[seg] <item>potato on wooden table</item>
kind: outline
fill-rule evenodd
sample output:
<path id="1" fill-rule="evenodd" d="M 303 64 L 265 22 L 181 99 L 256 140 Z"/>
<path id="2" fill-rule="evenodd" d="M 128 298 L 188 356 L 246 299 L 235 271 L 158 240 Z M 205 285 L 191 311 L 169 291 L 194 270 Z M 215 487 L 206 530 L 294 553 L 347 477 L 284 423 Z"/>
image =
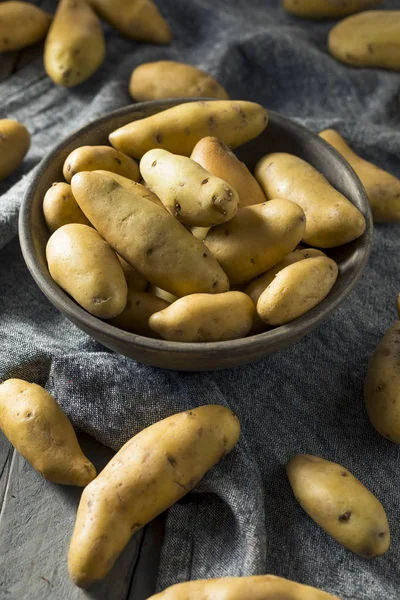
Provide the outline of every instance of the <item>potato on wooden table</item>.
<path id="1" fill-rule="evenodd" d="M 0 119 L 0 180 L 4 179 L 13 173 L 21 164 L 30 146 L 30 136 L 25 126 L 15 120 L 9 119 Z"/>
<path id="2" fill-rule="evenodd" d="M 189 227 L 199 226 L 206 227 L 226 222 L 234 216 L 238 207 L 238 196 L 236 191 L 222 179 L 213 175 L 204 169 L 196 162 L 185 156 L 179 156 L 163 150 L 155 149 L 146 153 L 140 161 L 140 171 L 150 189 L 158 196 L 168 211 L 184 224 Z"/>
<path id="3" fill-rule="evenodd" d="M 158 44 L 168 44 L 172 38 L 172 33 L 168 24 L 159 11 L 157 7 L 152 0 L 88 0 L 102 19 L 103 19 L 126 36 L 140 42 Z"/>
<path id="4" fill-rule="evenodd" d="M 161 311 L 169 306 L 169 302 L 151 293 L 130 288 L 128 288 L 127 302 L 123 311 L 116 317 L 107 321 L 111 324 L 128 332 L 148 337 L 160 337 L 149 325 L 149 318 L 156 312 Z"/>
<path id="5" fill-rule="evenodd" d="M 64 182 L 55 182 L 46 193 L 43 202 L 43 212 L 47 226 L 52 233 L 64 225 L 72 223 L 84 224 L 90 226 L 90 223 L 78 205 L 72 193 L 71 186 Z"/>
<path id="6" fill-rule="evenodd" d="M 212 174 L 224 180 L 235 189 L 239 196 L 239 204 L 241 208 L 250 205 L 263 203 L 266 199 L 258 183 L 244 163 L 240 161 L 227 145 L 222 141 L 215 137 L 208 136 L 202 139 L 197 143 L 192 152 L 191 158 Z"/>
<path id="7" fill-rule="evenodd" d="M 300 17 L 315 19 L 342 17 L 347 16 L 360 11 L 363 11 L 381 4 L 382 0 L 282 0 L 283 7 L 287 12 Z"/>
<path id="8" fill-rule="evenodd" d="M 73 175 L 79 172 L 84 171 L 104 170 L 112 172 L 137 182 L 139 178 L 139 169 L 135 160 L 109 146 L 82 146 L 72 151 L 65 161 L 63 167 L 63 175 L 67 182 L 71 181 Z"/>
<path id="9" fill-rule="evenodd" d="M 210 342 L 231 340 L 245 337 L 252 327 L 255 311 L 254 302 L 245 294 L 237 290 L 220 294 L 192 294 L 177 300 L 167 308 L 152 315 L 149 320 L 149 326 L 163 338 L 170 341 L 191 342 Z"/>
<path id="10" fill-rule="evenodd" d="M 333 129 L 326 129 L 318 134 L 339 152 L 347 161 L 355 171 L 364 187 L 370 203 L 373 215 L 374 222 L 383 223 L 400 222 L 400 180 L 387 172 L 357 155 L 348 145 L 341 135 Z"/>
<path id="11" fill-rule="evenodd" d="M 379 11 L 375 10 L 362 12 L 340 21 L 330 32 L 328 38 L 328 47 L 331 54 L 337 59 L 352 66 L 382 68 L 400 71 L 400 10 L 387 10 Z"/>
<path id="12" fill-rule="evenodd" d="M 365 230 L 366 225 L 364 217 L 360 211 L 348 199 L 335 189 L 321 173 L 305 161 L 298 157 L 287 153 L 273 153 L 263 157 L 257 164 L 255 174 L 267 198 L 285 198 L 299 204 L 303 209 L 306 216 L 306 225 L 303 241 L 312 246 L 327 248 L 343 245 L 361 236 Z"/>
<path id="13" fill-rule="evenodd" d="M 151 283 L 177 296 L 182 296 L 196 292 L 217 293 L 229 290 L 229 283 L 227 277 L 209 250 L 164 209 L 151 202 L 145 201 L 141 195 L 120 185 L 112 178 L 93 172 L 81 172 L 74 176 L 71 183 L 73 192 L 82 210 L 100 233 L 105 238 L 118 254 L 131 264 Z"/>
<path id="14" fill-rule="evenodd" d="M 276 600 L 339 600 L 337 597 L 316 588 L 305 585 L 272 575 L 261 575 L 259 576 L 237 577 L 189 581 L 171 586 L 158 594 L 152 596 L 147 600 Z"/>
<path id="15" fill-rule="evenodd" d="M 81 306 L 96 317 L 107 319 L 114 317 L 121 313 L 126 305 L 127 295 L 127 283 L 120 263 L 114 251 L 95 229 L 86 225 L 78 224 L 69 224 L 61 227 L 52 234 L 46 246 L 46 256 L 51 277 L 64 290 Z"/>
<path id="16" fill-rule="evenodd" d="M 365 558 L 372 558 L 382 555 L 388 550 L 390 542 L 390 535 L 388 522 L 384 509 L 378 499 L 357 479 L 344 467 L 336 463 L 328 461 L 316 456 L 304 454 L 293 456 L 286 465 L 287 474 L 295 496 L 300 505 L 315 522 L 340 543 L 353 552 Z"/>
<path id="17" fill-rule="evenodd" d="M 235 446 L 240 434 L 240 425 L 236 416 L 228 409 L 222 406 L 208 405 L 173 415 L 148 427 L 129 440 L 113 458 L 91 485 L 84 490 L 78 509 L 75 527 L 70 546 L 68 560 L 69 573 L 74 583 L 85 588 L 93 582 L 101 579 L 108 573 L 133 534 L 192 490 L 207 472 Z"/>
<path id="18" fill-rule="evenodd" d="M 305 228 L 305 217 L 302 208 L 293 202 L 281 198 L 260 204 L 239 209 L 235 217 L 226 223 L 211 228 L 206 237 L 205 244 L 215 257 L 227 275 L 231 283 L 245 283 L 264 272 L 284 258 L 289 252 L 293 251 L 303 236 Z"/>
<path id="19" fill-rule="evenodd" d="M 0 52 L 15 51 L 21 50 L 40 41 L 45 37 L 51 22 L 51 15 L 31 3 L 19 1 L 5 1 L 0 3 Z"/>
<path id="20" fill-rule="evenodd" d="M 64 87 L 74 87 L 89 78 L 99 67 L 103 61 L 105 54 L 105 45 L 102 27 L 98 18 L 89 4 L 86 0 L 60 0 L 55 16 L 46 39 L 44 53 L 44 64 L 47 74 L 55 83 Z"/>
<path id="21" fill-rule="evenodd" d="M 70 421 L 52 396 L 41 386 L 19 379 L 9 379 L 0 384 L 0 427 L 10 442 L 23 457 L 45 478 L 56 483 L 77 486 L 85 486 L 96 477 L 96 471 L 93 465 L 82 452 Z"/>
<path id="22" fill-rule="evenodd" d="M 256 137 L 266 128 L 268 121 L 267 111 L 260 105 L 252 102 L 240 101 L 215 100 L 184 103 L 142 119 L 134 121 L 112 132 L 109 137 L 110 143 L 117 149 L 136 158 L 141 158 L 146 152 L 155 148 L 166 150 L 175 154 L 189 156 L 197 142 L 204 137 L 212 135 L 221 139 L 231 147 L 235 148 Z"/>
<path id="23" fill-rule="evenodd" d="M 205 72 L 191 65 L 174 61 L 163 60 L 154 62 L 145 63 L 138 66 L 132 72 L 129 85 L 129 92 L 133 99 L 137 101 L 147 101 L 156 99 L 173 98 L 198 97 L 212 97 L 225 100 L 228 99 L 228 95 L 223 87 L 211 76 Z"/>

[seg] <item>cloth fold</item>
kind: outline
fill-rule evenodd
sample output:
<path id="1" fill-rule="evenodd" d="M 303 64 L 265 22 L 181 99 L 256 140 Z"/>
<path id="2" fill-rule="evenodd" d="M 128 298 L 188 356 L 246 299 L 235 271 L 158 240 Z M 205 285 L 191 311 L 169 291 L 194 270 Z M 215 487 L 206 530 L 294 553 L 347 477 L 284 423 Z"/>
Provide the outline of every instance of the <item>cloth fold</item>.
<path id="1" fill-rule="evenodd" d="M 336 127 L 363 156 L 400 177 L 400 73 L 350 68 L 334 60 L 327 52 L 326 37 L 333 22 L 313 22 L 285 15 L 277 0 L 164 0 L 159 4 L 176 37 L 169 47 L 138 45 L 106 27 L 107 58 L 97 74 L 76 89 L 66 90 L 55 86 L 45 75 L 40 58 L 0 84 L 1 118 L 15 118 L 26 124 L 32 135 L 32 147 L 21 169 L 0 185 L 0 378 L 21 377 L 47 386 L 76 426 L 115 450 L 142 428 L 177 411 L 211 402 L 229 406 L 239 417 L 243 430 L 237 448 L 209 473 L 195 490 L 169 511 L 159 574 L 158 588 L 193 578 L 272 573 L 319 587 L 348 600 L 397 600 L 400 587 L 399 448 L 380 437 L 370 425 L 364 408 L 362 388 L 368 360 L 383 332 L 396 320 L 395 299 L 400 287 L 398 259 L 400 248 L 400 226 L 377 226 L 371 259 L 363 279 L 337 312 L 316 330 L 286 350 L 251 365 L 225 371 L 202 373 L 181 373 L 151 368 L 108 351 L 64 318 L 39 291 L 24 265 L 16 235 L 19 205 L 38 161 L 67 134 L 109 111 L 129 103 L 128 82 L 132 68 L 146 61 L 165 59 L 181 60 L 208 70 L 226 87 L 232 98 L 253 100 L 295 119 L 316 131 L 331 126 Z M 343 464 L 377 495 L 387 510 L 392 532 L 392 546 L 385 556 L 369 562 L 346 551 L 312 522 L 295 501 L 283 468 L 290 455 L 304 452 L 316 454 Z M 382 3 L 384 8 L 398 8 L 395 0 Z"/>

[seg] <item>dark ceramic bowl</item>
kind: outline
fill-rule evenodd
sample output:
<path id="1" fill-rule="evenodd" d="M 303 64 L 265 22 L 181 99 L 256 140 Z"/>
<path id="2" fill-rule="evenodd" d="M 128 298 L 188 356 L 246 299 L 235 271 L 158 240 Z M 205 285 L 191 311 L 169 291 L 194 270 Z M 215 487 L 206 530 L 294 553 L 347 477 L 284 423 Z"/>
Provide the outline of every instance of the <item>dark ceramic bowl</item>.
<path id="1" fill-rule="evenodd" d="M 34 179 L 25 196 L 20 213 L 19 228 L 20 243 L 25 261 L 38 286 L 51 302 L 76 325 L 88 334 L 112 350 L 147 364 L 165 368 L 190 371 L 223 369 L 251 362 L 276 352 L 294 343 L 326 319 L 346 297 L 361 276 L 367 263 L 371 245 L 373 227 L 371 213 L 365 192 L 355 173 L 336 151 L 323 140 L 305 128 L 271 111 L 268 127 L 259 137 L 238 149 L 238 155 L 251 169 L 263 155 L 273 151 L 282 151 L 292 153 L 306 160 L 325 175 L 331 183 L 360 209 L 366 218 L 367 227 L 363 237 L 328 253 L 339 263 L 340 274 L 328 297 L 319 305 L 303 316 L 288 324 L 258 335 L 231 341 L 208 343 L 192 343 L 172 342 L 147 338 L 123 331 L 91 315 L 73 301 L 50 277 L 45 258 L 45 249 L 49 234 L 43 218 L 42 203 L 45 193 L 53 182 L 62 180 L 62 165 L 68 154 L 78 146 L 107 144 L 109 132 L 134 120 L 148 116 L 180 103 L 193 100 L 174 99 L 136 104 L 112 112 L 72 134 L 54 149 L 42 162 Z"/>

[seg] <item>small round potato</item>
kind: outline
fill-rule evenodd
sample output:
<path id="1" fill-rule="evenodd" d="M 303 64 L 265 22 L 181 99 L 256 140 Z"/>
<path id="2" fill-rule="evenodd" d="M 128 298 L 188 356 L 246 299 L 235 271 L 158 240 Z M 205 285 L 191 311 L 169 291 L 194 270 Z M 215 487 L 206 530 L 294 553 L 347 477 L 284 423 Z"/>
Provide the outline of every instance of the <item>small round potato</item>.
<path id="1" fill-rule="evenodd" d="M 257 313 L 263 321 L 272 326 L 278 326 L 289 322 L 303 315 L 319 304 L 328 294 L 332 288 L 338 276 L 338 267 L 334 260 L 324 256 L 320 256 L 299 261 L 282 269 L 260 296 L 257 303 Z"/>
<path id="2" fill-rule="evenodd" d="M 226 222 L 234 216 L 238 207 L 238 195 L 234 189 L 221 179 L 212 175 L 188 157 L 175 155 L 164 150 L 155 149 L 146 153 L 140 161 L 140 170 L 146 182 L 150 188 L 160 199 L 169 212 L 185 225 L 189 227 L 197 226 L 206 227 Z"/>
<path id="3" fill-rule="evenodd" d="M 198 580 L 190 581 L 174 585 L 151 597 L 147 600 L 276 600 L 340 600 L 337 597 L 316 588 L 308 586 L 273 575 L 259 575 L 261 576 L 237 577 L 229 577 L 217 579 Z"/>
<path id="4" fill-rule="evenodd" d="M 96 170 L 93 172 L 109 177 L 118 183 L 126 189 L 133 191 L 137 194 L 143 198 L 152 202 L 163 208 L 165 208 L 160 199 L 149 189 L 142 183 L 138 183 L 132 180 L 112 172 L 104 170 Z"/>
<path id="5" fill-rule="evenodd" d="M 80 447 L 73 428 L 69 420 L 56 401 L 47 391 L 40 386 L 20 379 L 8 379 L 0 385 L 0 427 L 10 442 L 23 457 L 45 478 L 56 483 L 77 486 L 85 486 L 96 477 L 96 471 L 93 465 L 84 455 Z"/>
<path id="6" fill-rule="evenodd" d="M 250 205 L 259 204 L 265 202 L 266 198 L 258 183 L 244 163 L 240 161 L 227 145 L 222 141 L 215 137 L 208 136 L 200 140 L 196 145 L 190 157 L 210 173 L 224 180 L 235 189 L 239 197 L 239 204 L 241 208 Z"/>
<path id="7" fill-rule="evenodd" d="M 199 97 L 212 97 L 225 100 L 228 99 L 228 95 L 224 89 L 214 78 L 203 71 L 197 68 L 187 64 L 173 61 L 160 61 L 141 64 L 134 69 L 130 78 L 129 89 L 131 95 L 133 99 L 139 102 L 157 99 L 172 98 Z"/>
<path id="8" fill-rule="evenodd" d="M 55 182 L 46 193 L 43 202 L 43 211 L 46 223 L 49 229 L 52 233 L 64 225 L 72 223 L 77 223 L 90 226 L 90 223 L 78 205 L 72 193 L 71 186 L 63 182 Z"/>
<path id="9" fill-rule="evenodd" d="M 285 199 L 276 199 L 264 203 L 239 209 L 236 216 L 228 222 L 210 229 L 205 240 L 205 244 L 211 251 L 227 275 L 231 284 L 245 283 L 264 272 L 283 259 L 289 252 L 293 251 L 303 236 L 305 228 L 305 217 L 302 208 L 293 202 Z"/>
<path id="10" fill-rule="evenodd" d="M 83 171 L 93 171 L 102 170 L 112 172 L 137 182 L 139 178 L 139 169 L 135 160 L 109 146 L 82 146 L 72 151 L 65 161 L 63 167 L 63 173 L 64 177 L 69 184 L 74 174 Z"/>
<path id="11" fill-rule="evenodd" d="M 13 173 L 21 164 L 30 146 L 30 137 L 29 133 L 25 127 L 17 121 L 3 118 L 0 122 L 0 180 L 4 179 Z"/>
<path id="12" fill-rule="evenodd" d="M 106 319 L 114 317 L 121 313 L 126 305 L 127 295 L 127 285 L 121 265 L 115 253 L 105 240 L 90 226 L 79 224 L 68 224 L 58 229 L 49 239 L 46 249 L 46 254 L 50 275 L 58 285 L 74 298 L 76 302 L 96 317 Z"/>
<path id="13" fill-rule="evenodd" d="M 350 15 L 356 12 L 363 11 L 381 4 L 382 0 L 283 0 L 283 8 L 290 13 L 297 16 L 312 19 L 318 19 L 342 17 Z"/>
<path id="14" fill-rule="evenodd" d="M 209 342 L 230 340 L 245 337 L 252 327 L 255 311 L 254 302 L 244 293 L 235 291 L 218 294 L 192 294 L 178 300 L 165 309 L 152 315 L 149 320 L 149 326 L 166 340 L 185 342 Z"/>
<path id="15" fill-rule="evenodd" d="M 25 48 L 42 40 L 46 35 L 52 19 L 51 15 L 31 3 L 19 1 L 4 1 L 0 3 L 0 52 L 17 51 Z M 0 151 L 1 156 L 3 151 Z"/>
<path id="16" fill-rule="evenodd" d="M 295 496 L 300 505 L 311 518 L 330 535 L 340 543 L 359 556 L 370 559 L 383 554 L 388 550 L 390 543 L 390 535 L 388 521 L 383 507 L 376 497 L 358 480 L 345 468 L 338 464 L 313 455 L 299 455 L 291 457 L 286 466 L 287 475 Z"/>
<path id="17" fill-rule="evenodd" d="M 149 325 L 149 318 L 155 313 L 168 307 L 170 303 L 148 292 L 143 292 L 128 288 L 127 302 L 125 308 L 120 315 L 110 320 L 109 323 L 119 328 L 132 333 L 148 337 L 159 337 Z"/>
<path id="18" fill-rule="evenodd" d="M 400 444 L 400 376 L 399 353 L 400 329 L 400 321 L 397 321 L 386 333 L 378 345 L 369 362 L 368 369 L 364 385 L 364 399 L 369 418 L 373 426 L 382 436 L 391 441 Z"/>
<path id="19" fill-rule="evenodd" d="M 143 292 L 147 290 L 149 284 L 147 280 L 139 273 L 135 267 L 131 265 L 124 259 L 121 256 L 117 255 L 126 279 L 128 290 L 130 289 Z"/>

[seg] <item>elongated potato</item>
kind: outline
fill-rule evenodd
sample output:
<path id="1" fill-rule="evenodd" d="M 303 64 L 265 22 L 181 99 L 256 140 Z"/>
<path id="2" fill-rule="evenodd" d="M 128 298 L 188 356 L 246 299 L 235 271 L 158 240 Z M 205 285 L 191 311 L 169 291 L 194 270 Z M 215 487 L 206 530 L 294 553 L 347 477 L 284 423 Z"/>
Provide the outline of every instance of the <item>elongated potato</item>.
<path id="1" fill-rule="evenodd" d="M 264 203 L 266 199 L 257 181 L 250 172 L 245 164 L 239 160 L 236 156 L 224 142 L 215 137 L 208 136 L 202 139 L 197 143 L 192 152 L 191 158 L 198 163 L 210 173 L 224 180 L 235 189 L 239 197 L 239 204 L 241 208 L 250 205 Z"/>
<path id="2" fill-rule="evenodd" d="M 229 577 L 217 579 L 198 580 L 190 581 L 174 585 L 155 595 L 151 596 L 148 600 L 265 600 L 339 600 L 337 597 L 318 589 L 272 575 L 259 575 L 261 576 L 237 577 Z"/>
<path id="3" fill-rule="evenodd" d="M 96 477 L 96 470 L 92 463 L 86 458 L 81 449 L 70 421 L 52 396 L 40 386 L 20 379 L 9 379 L 0 384 L 0 427 L 10 442 L 23 457 L 45 478 L 56 483 L 77 486 L 85 486 Z"/>
<path id="4" fill-rule="evenodd" d="M 150 190 L 141 183 L 138 183 L 132 180 L 112 172 L 104 170 L 95 170 L 94 172 L 111 178 L 118 183 L 124 188 L 129 190 L 133 190 L 139 196 L 156 204 L 164 209 L 164 206 L 159 198 Z"/>
<path id="5" fill-rule="evenodd" d="M 172 38 L 172 33 L 167 23 L 152 0 L 89 0 L 102 19 L 103 19 L 126 36 L 140 42 L 158 44 L 168 44 Z"/>
<path id="6" fill-rule="evenodd" d="M 98 18 L 86 0 L 60 0 L 54 19 L 46 39 L 44 54 L 44 66 L 49 77 L 57 84 L 64 87 L 73 87 L 88 79 L 99 67 L 103 61 L 105 54 L 105 45 L 102 27 Z"/>
<path id="7" fill-rule="evenodd" d="M 73 581 L 82 588 L 102 578 L 108 573 L 132 535 L 194 488 L 208 470 L 233 449 L 239 437 L 240 427 L 237 417 L 228 409 L 221 406 L 209 405 L 173 415 L 143 430 L 124 445 L 94 481 L 83 492 L 77 514 L 77 518 L 68 556 L 69 573 Z"/>
<path id="8" fill-rule="evenodd" d="M 399 361 L 400 321 L 397 321 L 386 333 L 378 345 L 369 362 L 368 369 L 364 385 L 364 399 L 369 418 L 372 424 L 381 435 L 391 441 L 400 444 L 400 372 Z"/>
<path id="9" fill-rule="evenodd" d="M 63 175 L 67 182 L 71 181 L 73 175 L 78 172 L 85 171 L 103 170 L 116 173 L 122 176 L 137 182 L 139 178 L 139 169 L 135 160 L 109 146 L 82 146 L 72 151 L 65 161 L 63 167 Z"/>
<path id="10" fill-rule="evenodd" d="M 312 248 L 306 248 L 302 249 L 296 250 L 289 254 L 281 261 L 248 284 L 244 291 L 251 297 L 255 305 L 256 305 L 260 296 L 275 278 L 275 277 L 281 270 L 290 265 L 306 259 L 325 255 L 322 251 Z"/>
<path id="11" fill-rule="evenodd" d="M 190 102 L 176 106 L 143 119 L 136 120 L 112 132 L 109 137 L 110 143 L 117 149 L 136 158 L 141 158 L 146 152 L 155 148 L 163 149 L 176 154 L 189 156 L 197 142 L 202 138 L 209 135 L 214 135 L 221 139 L 231 147 L 237 147 L 256 137 L 266 128 L 268 120 L 267 111 L 259 104 L 243 101 L 233 101 L 216 100 L 208 101 Z"/>
<path id="12" fill-rule="evenodd" d="M 318 134 L 337 150 L 347 161 L 352 167 L 358 176 L 366 191 L 372 210 L 374 222 L 385 223 L 400 222 L 400 180 L 382 169 L 358 156 L 347 144 L 341 135 L 333 129 L 327 129 Z"/>
<path id="13" fill-rule="evenodd" d="M 150 293 L 128 288 L 127 302 L 125 308 L 120 315 L 110 320 L 109 323 L 119 328 L 132 333 L 148 337 L 159 337 L 149 325 L 149 318 L 155 313 L 168 307 L 170 303 Z"/>
<path id="14" fill-rule="evenodd" d="M 78 223 L 90 226 L 90 223 L 78 205 L 72 193 L 71 186 L 63 182 L 55 182 L 46 193 L 43 202 L 43 211 L 46 223 L 49 229 L 52 233 L 64 225 L 72 223 Z"/>
<path id="15" fill-rule="evenodd" d="M 45 37 L 51 22 L 52 18 L 50 14 L 28 2 L 16 1 L 5 1 L 0 3 L 0 52 L 15 51 L 21 50 L 40 41 Z"/>
<path id="16" fill-rule="evenodd" d="M 264 272 L 283 259 L 289 252 L 293 251 L 303 236 L 305 228 L 305 218 L 303 210 L 296 203 L 283 199 L 277 199 L 257 205 L 239 209 L 236 216 L 228 222 L 210 229 L 205 239 L 205 243 L 217 260 L 227 275 L 231 283 L 245 283 Z"/>
<path id="17" fill-rule="evenodd" d="M 384 509 L 376 497 L 358 480 L 345 468 L 338 464 L 313 455 L 298 455 L 291 457 L 286 466 L 287 474 L 295 496 L 300 505 L 311 518 L 330 535 L 340 543 L 353 552 L 365 558 L 372 558 L 384 554 L 390 546 L 390 535 L 388 522 Z"/>
<path id="18" fill-rule="evenodd" d="M 287 12 L 300 17 L 315 19 L 342 17 L 350 15 L 357 12 L 369 9 L 381 4 L 382 0 L 283 0 L 283 7 Z"/>
<path id="19" fill-rule="evenodd" d="M 262 158 L 256 166 L 256 177 L 268 198 L 284 197 L 300 205 L 303 209 L 306 216 L 306 226 L 303 241 L 310 245 L 325 248 L 335 247 L 351 241 L 362 235 L 366 226 L 365 220 L 361 212 L 329 183 L 326 178 L 309 164 L 298 157 L 287 153 L 272 153 Z"/>
<path id="20" fill-rule="evenodd" d="M 28 131 L 22 124 L 17 121 L 9 119 L 2 119 L 0 122 L 0 180 L 4 179 L 13 173 L 21 164 L 30 146 L 30 136 Z"/>
<path id="21" fill-rule="evenodd" d="M 201 241 L 197 240 L 190 232 L 164 209 L 151 202 L 146 201 L 134 191 L 121 187 L 114 179 L 92 172 L 83 172 L 75 175 L 71 183 L 73 192 L 82 210 L 97 229 L 115 250 L 121 256 L 131 264 L 151 283 L 177 296 L 181 296 L 198 292 L 217 293 L 229 290 L 229 283 L 227 277 L 214 258 Z"/>
<path id="22" fill-rule="evenodd" d="M 197 226 L 206 227 L 226 222 L 234 216 L 238 207 L 238 196 L 236 191 L 223 180 L 214 176 L 204 169 L 196 162 L 185 156 L 178 156 L 164 150 L 155 149 L 146 153 L 140 161 L 140 170 L 146 182 L 150 188 L 160 199 L 169 212 L 185 225 L 189 227 Z"/>
<path id="23" fill-rule="evenodd" d="M 400 10 L 385 10 L 381 11 L 373 10 L 354 15 L 341 21 L 331 29 L 328 38 L 328 47 L 330 52 L 336 59 L 353 66 L 383 68 L 400 71 Z"/>
<path id="24" fill-rule="evenodd" d="M 90 226 L 79 224 L 68 224 L 56 230 L 49 239 L 46 249 L 46 254 L 50 275 L 58 285 L 74 298 L 76 302 L 96 317 L 105 319 L 115 317 L 123 311 L 127 298 L 127 285 L 121 265 L 115 253 L 105 240 Z"/>
<path id="25" fill-rule="evenodd" d="M 129 91 L 133 99 L 137 101 L 144 101 L 168 98 L 203 97 L 227 100 L 228 95 L 223 87 L 211 76 L 205 72 L 191 65 L 174 61 L 165 60 L 141 64 L 134 69 L 131 75 L 129 86 Z"/>
<path id="26" fill-rule="evenodd" d="M 150 285 L 148 291 L 152 294 L 164 300 L 170 304 L 171 304 L 177 300 L 178 298 L 172 294 L 153 285 Z"/>
<path id="27" fill-rule="evenodd" d="M 303 315 L 319 304 L 328 294 L 332 288 L 338 276 L 338 268 L 336 262 L 324 256 L 320 256 L 307 259 L 291 264 L 279 271 L 273 280 L 260 296 L 257 302 L 257 312 L 261 319 L 269 325 L 278 326 L 289 322 Z"/>
<path id="28" fill-rule="evenodd" d="M 152 315 L 149 320 L 150 327 L 166 340 L 185 342 L 209 342 L 230 340 L 245 337 L 252 327 L 255 310 L 254 303 L 246 294 L 236 291 L 219 294 L 194 294 L 181 298 L 165 309 Z"/>
<path id="29" fill-rule="evenodd" d="M 147 290 L 149 284 L 147 280 L 139 273 L 135 267 L 131 265 L 121 257 L 122 256 L 117 255 L 127 282 L 128 290 L 129 292 L 129 289 L 143 292 Z"/>

